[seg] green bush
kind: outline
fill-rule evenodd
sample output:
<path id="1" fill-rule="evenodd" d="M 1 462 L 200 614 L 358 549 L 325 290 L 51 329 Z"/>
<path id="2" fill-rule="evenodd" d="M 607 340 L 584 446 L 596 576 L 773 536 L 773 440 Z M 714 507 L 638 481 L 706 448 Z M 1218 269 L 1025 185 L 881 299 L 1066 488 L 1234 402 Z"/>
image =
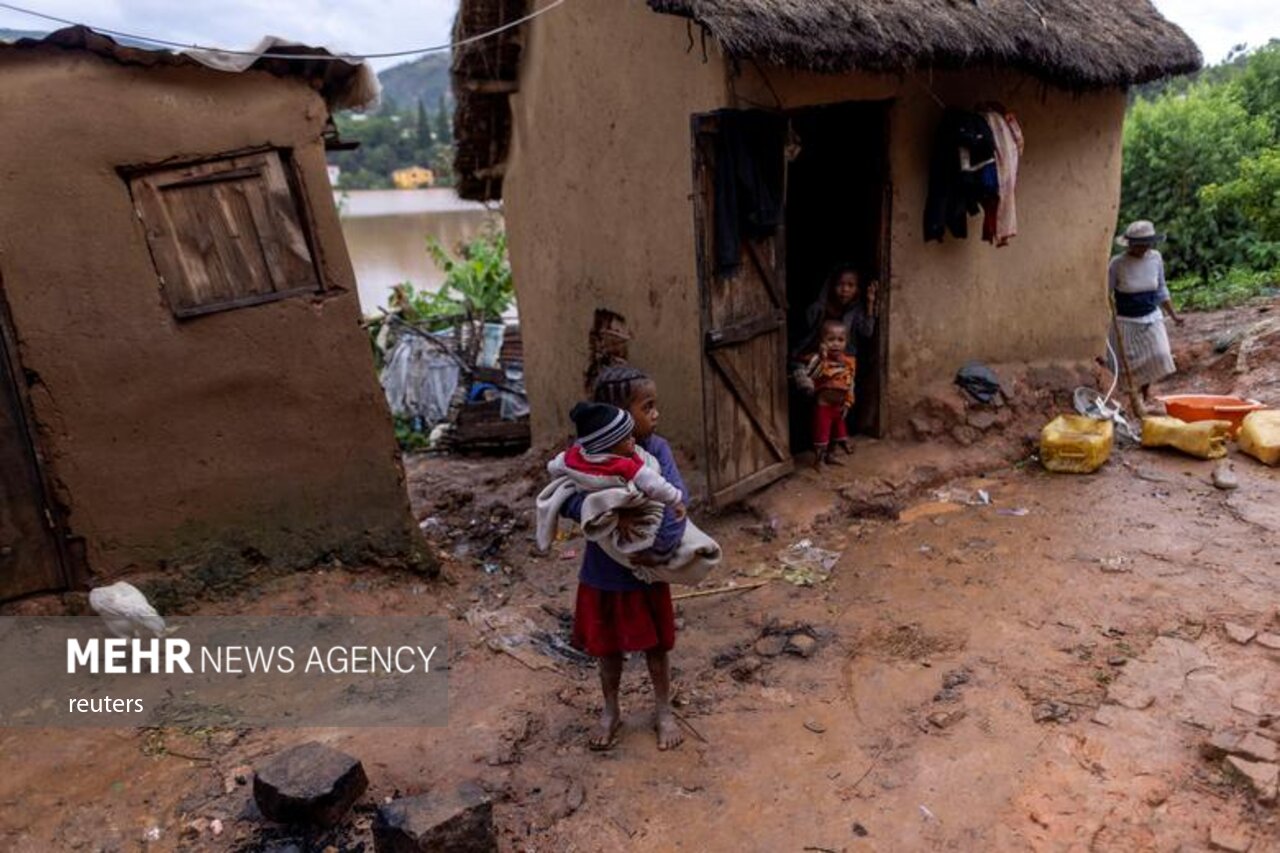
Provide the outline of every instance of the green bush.
<path id="1" fill-rule="evenodd" d="M 1280 286 L 1280 269 L 1267 271 L 1233 268 L 1204 281 L 1197 276 L 1186 276 L 1169 281 L 1169 287 L 1173 302 L 1178 310 L 1217 310 L 1241 304 L 1257 296 L 1274 294 Z"/>
<path id="2" fill-rule="evenodd" d="M 1233 53 L 1222 65 L 1147 90 L 1131 106 L 1125 129 L 1120 226 L 1135 219 L 1150 219 L 1170 237 L 1163 251 L 1176 302 L 1195 308 L 1232 304 L 1274 285 L 1276 268 L 1280 267 L 1280 40 L 1250 53 Z"/>
<path id="3" fill-rule="evenodd" d="M 1202 203 L 1201 190 L 1208 185 L 1227 183 L 1237 177 L 1240 160 L 1257 155 L 1272 138 L 1266 120 L 1250 116 L 1238 100 L 1238 92 L 1233 85 L 1194 84 L 1184 95 L 1167 95 L 1153 101 L 1139 101 L 1133 105 L 1125 128 L 1121 222 L 1149 218 L 1171 237 L 1165 255 L 1170 276 L 1194 273 L 1207 280 L 1213 272 L 1239 263 L 1242 255 L 1257 238 L 1246 217 L 1230 206 Z"/>

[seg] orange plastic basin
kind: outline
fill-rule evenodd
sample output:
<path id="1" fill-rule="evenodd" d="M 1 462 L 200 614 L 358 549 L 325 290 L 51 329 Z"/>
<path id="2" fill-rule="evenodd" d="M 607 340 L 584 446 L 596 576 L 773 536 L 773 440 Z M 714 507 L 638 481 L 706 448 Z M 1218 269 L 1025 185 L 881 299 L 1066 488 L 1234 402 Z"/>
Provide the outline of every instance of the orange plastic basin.
<path id="1" fill-rule="evenodd" d="M 1245 416 L 1254 411 L 1262 410 L 1269 407 L 1255 400 L 1228 396 L 1190 394 L 1162 396 L 1158 398 L 1165 406 L 1168 415 L 1184 421 L 1225 420 L 1232 424 L 1231 431 L 1232 437 L 1237 433 Z"/>

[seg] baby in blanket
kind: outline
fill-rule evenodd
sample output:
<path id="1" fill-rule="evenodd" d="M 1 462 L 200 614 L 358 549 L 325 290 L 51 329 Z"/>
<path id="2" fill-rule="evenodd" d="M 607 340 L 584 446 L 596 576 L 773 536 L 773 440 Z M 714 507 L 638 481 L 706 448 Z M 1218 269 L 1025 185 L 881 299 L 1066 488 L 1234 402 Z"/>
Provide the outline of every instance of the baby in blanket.
<path id="1" fill-rule="evenodd" d="M 553 465 L 561 464 L 575 484 L 584 492 L 595 492 L 604 489 L 632 486 L 651 500 L 671 507 L 677 518 L 682 519 L 687 515 L 680 490 L 661 476 L 658 466 L 644 450 L 637 447 L 634 435 L 635 423 L 629 412 L 607 404 L 583 402 L 576 405 L 569 414 L 576 427 L 577 440 L 571 448 L 558 456 Z"/>

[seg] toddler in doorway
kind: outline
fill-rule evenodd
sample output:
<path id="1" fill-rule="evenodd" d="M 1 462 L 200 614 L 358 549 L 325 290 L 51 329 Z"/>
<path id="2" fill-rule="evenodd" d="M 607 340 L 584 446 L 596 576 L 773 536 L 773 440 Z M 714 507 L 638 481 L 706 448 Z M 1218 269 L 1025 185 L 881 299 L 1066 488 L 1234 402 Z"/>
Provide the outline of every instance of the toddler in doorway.
<path id="1" fill-rule="evenodd" d="M 815 450 L 814 469 L 819 469 L 823 461 L 837 465 L 842 464 L 832 454 L 830 445 L 835 442 L 842 446 L 846 454 L 852 453 L 848 437 L 846 418 L 855 401 L 854 386 L 856 371 L 856 359 L 847 353 L 848 329 L 840 319 L 827 319 L 820 329 L 818 351 L 807 360 L 804 367 L 805 374 L 812 380 L 815 394 L 815 406 L 813 420 L 813 438 Z"/>

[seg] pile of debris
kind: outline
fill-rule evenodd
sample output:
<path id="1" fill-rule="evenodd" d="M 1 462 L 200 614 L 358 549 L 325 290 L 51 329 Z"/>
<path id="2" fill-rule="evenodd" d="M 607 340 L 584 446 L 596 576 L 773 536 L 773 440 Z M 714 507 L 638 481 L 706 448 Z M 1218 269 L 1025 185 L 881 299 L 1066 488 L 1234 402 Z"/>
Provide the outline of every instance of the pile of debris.
<path id="1" fill-rule="evenodd" d="M 388 313 L 381 329 L 387 354 L 380 378 L 391 412 L 406 428 L 400 438 L 407 449 L 427 449 L 444 452 L 524 452 L 530 445 L 529 412 L 523 377 L 522 344 L 518 325 L 485 324 L 479 334 L 468 323 L 443 331 L 430 331 L 396 313 Z"/>

